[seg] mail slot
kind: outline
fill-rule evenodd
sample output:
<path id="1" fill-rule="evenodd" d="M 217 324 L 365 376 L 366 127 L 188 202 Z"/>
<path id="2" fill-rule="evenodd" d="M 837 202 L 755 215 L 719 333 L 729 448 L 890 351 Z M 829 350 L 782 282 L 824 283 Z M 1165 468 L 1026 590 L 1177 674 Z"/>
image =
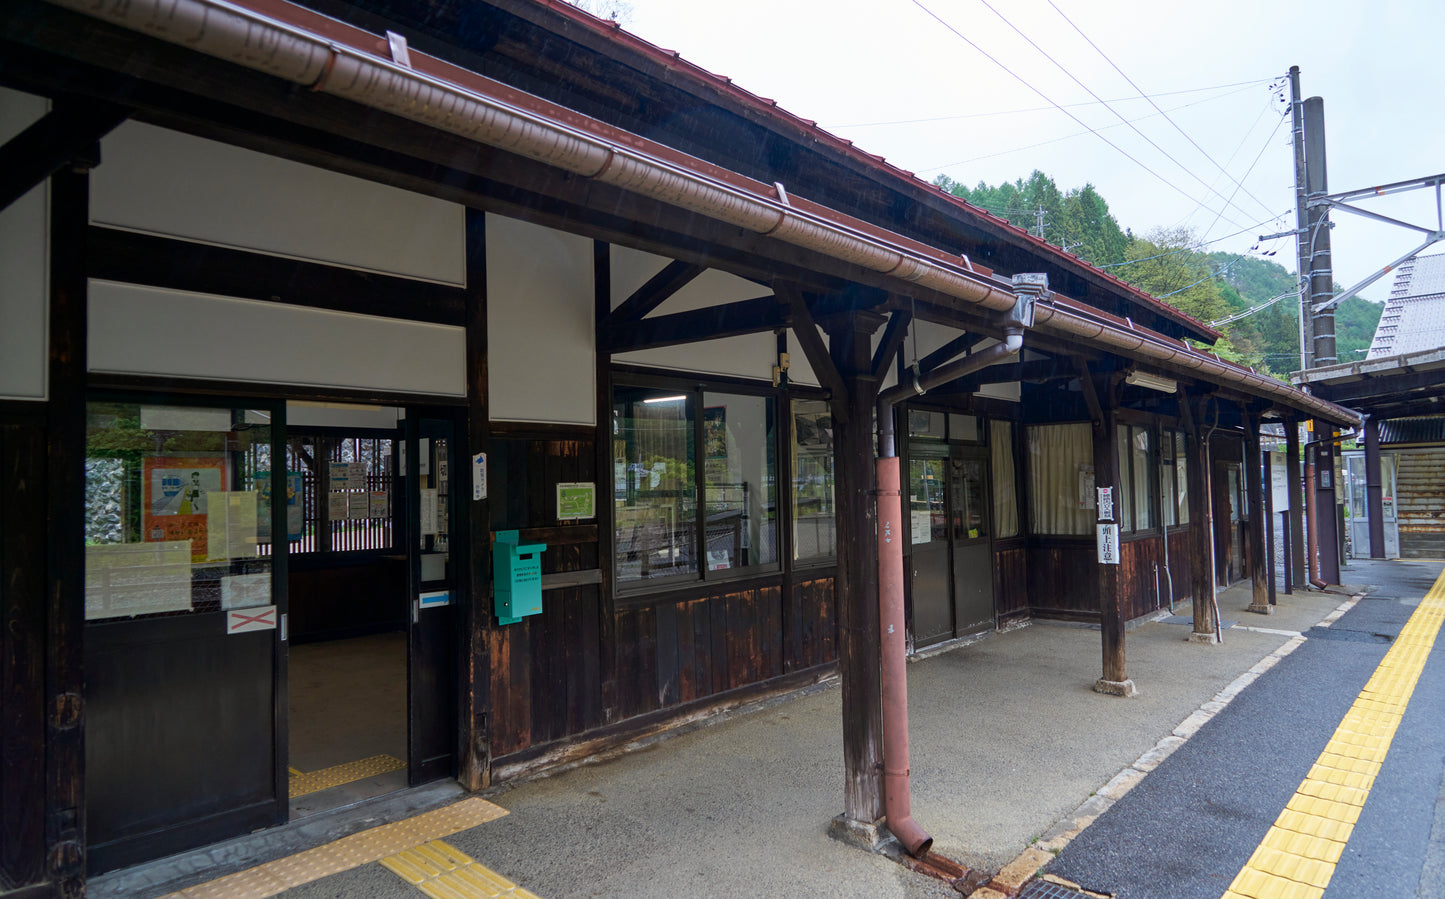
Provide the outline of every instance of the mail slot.
<path id="1" fill-rule="evenodd" d="M 547 544 L 520 544 L 518 530 L 496 532 L 493 549 L 494 585 L 494 609 L 500 624 L 516 623 L 526 616 L 542 612 L 541 567 L 541 553 L 547 549 Z"/>

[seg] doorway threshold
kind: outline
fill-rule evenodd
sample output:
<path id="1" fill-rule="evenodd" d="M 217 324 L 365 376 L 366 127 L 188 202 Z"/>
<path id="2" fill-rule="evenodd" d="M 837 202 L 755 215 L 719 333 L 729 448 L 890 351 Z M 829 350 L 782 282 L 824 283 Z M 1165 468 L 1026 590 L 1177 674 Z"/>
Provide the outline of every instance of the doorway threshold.
<path id="1" fill-rule="evenodd" d="M 447 779 L 422 786 L 358 800 L 346 805 L 316 812 L 281 825 L 186 852 L 99 875 L 88 880 L 87 895 L 93 899 L 131 899 L 161 896 L 306 850 L 322 846 L 353 834 L 400 821 L 452 804 L 470 795 L 455 780 Z"/>
<path id="2" fill-rule="evenodd" d="M 991 636 L 996 632 L 994 626 L 983 629 L 917 650 L 908 657 L 909 662 L 922 661 L 950 651 L 974 645 Z"/>

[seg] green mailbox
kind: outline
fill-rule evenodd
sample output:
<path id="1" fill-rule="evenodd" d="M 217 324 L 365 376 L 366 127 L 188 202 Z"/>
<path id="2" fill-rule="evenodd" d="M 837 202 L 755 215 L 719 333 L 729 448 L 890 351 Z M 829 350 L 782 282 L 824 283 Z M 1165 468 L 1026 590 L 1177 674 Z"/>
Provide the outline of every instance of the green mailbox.
<path id="1" fill-rule="evenodd" d="M 547 549 L 547 544 L 520 544 L 518 531 L 497 531 L 493 548 L 494 588 L 494 609 L 500 624 L 516 623 L 526 616 L 542 612 L 541 565 L 541 553 Z"/>

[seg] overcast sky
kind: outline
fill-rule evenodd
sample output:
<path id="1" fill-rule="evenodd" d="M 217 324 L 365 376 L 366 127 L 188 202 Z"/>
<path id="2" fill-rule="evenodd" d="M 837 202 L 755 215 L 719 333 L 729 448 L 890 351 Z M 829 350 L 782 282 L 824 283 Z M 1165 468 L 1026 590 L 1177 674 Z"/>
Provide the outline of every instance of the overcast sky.
<path id="1" fill-rule="evenodd" d="M 1329 189 L 1343 191 L 1445 172 L 1445 117 L 1438 112 L 1438 74 L 1445 51 L 1445 3 L 1440 0 L 1323 0 L 1174 2 L 1165 0 L 893 0 L 733 0 L 724 4 L 673 0 L 633 0 L 628 30 L 736 83 L 930 181 L 940 173 L 970 185 L 1025 178 L 1036 168 L 1052 176 L 1063 191 L 1092 182 L 1121 224 L 1141 235 L 1157 227 L 1188 226 L 1219 250 L 1248 253 L 1259 235 L 1293 229 L 1294 181 L 1286 88 L 1272 91 L 1292 65 L 1300 66 L 1303 97 L 1324 97 Z M 1336 280 L 1348 287 L 1421 243 L 1423 235 L 1336 211 L 1333 241 Z M 1396 198 L 1364 201 L 1363 208 L 1438 228 L 1434 191 L 1422 190 Z M 1293 240 L 1275 240 L 1260 247 L 1293 272 Z M 1381 301 L 1388 292 L 1388 277 L 1364 294 Z M 1033 90 L 984 55 L 985 51 L 1029 84 Z M 1151 96 L 1166 116 L 1138 95 Z"/>

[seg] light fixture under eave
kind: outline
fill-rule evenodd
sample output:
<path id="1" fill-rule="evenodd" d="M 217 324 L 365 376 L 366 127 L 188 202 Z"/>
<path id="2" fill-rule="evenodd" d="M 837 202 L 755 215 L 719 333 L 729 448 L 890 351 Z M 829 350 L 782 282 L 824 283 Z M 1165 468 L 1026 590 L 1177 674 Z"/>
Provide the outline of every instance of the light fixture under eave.
<path id="1" fill-rule="evenodd" d="M 1132 370 L 1127 373 L 1125 380 L 1127 384 L 1167 393 L 1175 393 L 1177 389 L 1177 381 L 1137 370 Z"/>

